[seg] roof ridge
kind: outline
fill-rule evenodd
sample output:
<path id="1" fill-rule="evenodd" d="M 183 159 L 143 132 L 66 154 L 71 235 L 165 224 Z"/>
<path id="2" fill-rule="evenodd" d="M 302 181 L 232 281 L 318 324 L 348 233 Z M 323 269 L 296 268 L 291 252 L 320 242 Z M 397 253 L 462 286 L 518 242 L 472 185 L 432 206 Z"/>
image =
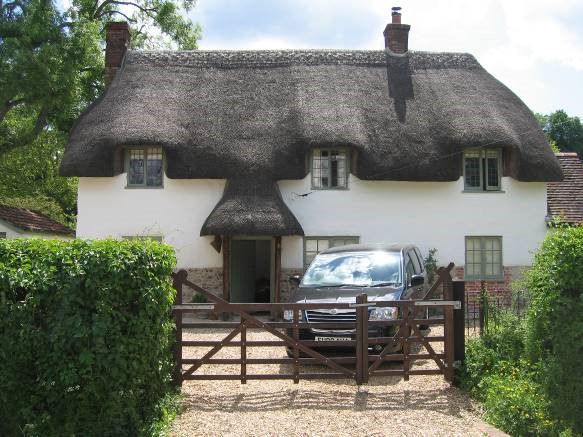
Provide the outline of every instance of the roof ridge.
<path id="1" fill-rule="evenodd" d="M 362 66 L 380 66 L 385 67 L 393 60 L 408 59 L 411 68 L 420 70 L 431 69 L 471 69 L 482 68 L 474 56 L 468 53 L 411 51 L 404 54 L 394 54 L 388 50 L 324 49 L 283 49 L 281 50 L 196 50 L 178 51 L 168 50 L 154 51 L 131 50 L 127 52 L 125 62 L 132 64 L 145 64 L 160 67 L 172 66 L 183 67 L 238 69 L 238 68 L 279 67 L 298 65 L 339 65 Z"/>

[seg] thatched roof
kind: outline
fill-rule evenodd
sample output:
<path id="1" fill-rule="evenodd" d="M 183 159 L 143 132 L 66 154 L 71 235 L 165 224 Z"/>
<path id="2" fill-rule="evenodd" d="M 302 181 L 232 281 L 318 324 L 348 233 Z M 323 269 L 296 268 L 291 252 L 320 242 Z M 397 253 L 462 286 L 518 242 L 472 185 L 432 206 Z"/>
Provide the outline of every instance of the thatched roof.
<path id="1" fill-rule="evenodd" d="M 272 181 L 258 177 L 253 179 L 232 179 L 228 183 L 223 197 L 204 223 L 200 235 L 270 235 L 274 236 L 291 235 L 304 235 L 302 227 L 283 201 L 276 184 Z"/>
<path id="2" fill-rule="evenodd" d="M 405 55 L 395 55 L 385 51 L 304 51 L 256 51 L 128 52 L 122 67 L 102 98 L 85 112 L 73 129 L 61 169 L 63 176 L 111 176 L 116 173 L 115 150 L 121 145 L 149 144 L 162 145 L 167 157 L 167 176 L 171 178 L 239 178 L 243 190 L 259 174 L 263 181 L 304 178 L 308 172 L 306 156 L 310 148 L 320 146 L 349 146 L 352 150 L 355 176 L 370 180 L 453 181 L 461 176 L 461 150 L 469 147 L 494 146 L 504 148 L 504 174 L 522 181 L 555 181 L 561 179 L 561 171 L 532 113 L 513 93 L 484 70 L 470 54 L 409 52 Z"/>

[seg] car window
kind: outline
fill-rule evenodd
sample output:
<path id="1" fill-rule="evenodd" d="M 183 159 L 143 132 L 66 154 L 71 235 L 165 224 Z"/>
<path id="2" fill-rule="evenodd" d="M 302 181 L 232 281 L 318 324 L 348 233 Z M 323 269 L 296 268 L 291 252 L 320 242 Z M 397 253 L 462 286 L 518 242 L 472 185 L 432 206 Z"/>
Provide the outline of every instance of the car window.
<path id="1" fill-rule="evenodd" d="M 418 274 L 422 273 L 422 268 L 418 258 L 416 254 L 412 249 L 410 252 L 409 250 L 409 255 L 412 261 L 414 268 L 415 274 Z"/>
<path id="2" fill-rule="evenodd" d="M 374 251 L 366 252 L 356 252 L 321 253 L 317 255 L 303 277 L 301 286 L 318 287 L 330 287 L 346 285 L 363 286 L 374 286 L 378 284 L 392 284 L 396 285 L 401 283 L 401 259 L 399 254 L 394 252 Z"/>
<path id="3" fill-rule="evenodd" d="M 414 266 L 412 261 L 411 258 L 408 253 L 407 253 L 405 257 L 405 271 L 408 285 L 411 283 L 411 279 L 415 272 Z"/>
<path id="4" fill-rule="evenodd" d="M 425 262 L 421 252 L 419 248 L 416 247 L 414 250 L 419 260 L 421 266 L 422 272 L 425 271 Z"/>

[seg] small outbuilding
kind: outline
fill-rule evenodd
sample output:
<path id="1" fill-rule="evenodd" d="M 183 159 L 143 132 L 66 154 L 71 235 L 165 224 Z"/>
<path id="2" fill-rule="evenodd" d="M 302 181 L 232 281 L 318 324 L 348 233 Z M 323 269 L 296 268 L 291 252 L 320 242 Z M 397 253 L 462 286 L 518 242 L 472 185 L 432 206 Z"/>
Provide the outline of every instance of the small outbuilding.
<path id="1" fill-rule="evenodd" d="M 33 211 L 27 209 L 4 205 L 0 204 L 0 238 L 32 238 L 55 239 L 70 239 L 75 238 L 75 231 L 52 219 L 43 214 Z"/>

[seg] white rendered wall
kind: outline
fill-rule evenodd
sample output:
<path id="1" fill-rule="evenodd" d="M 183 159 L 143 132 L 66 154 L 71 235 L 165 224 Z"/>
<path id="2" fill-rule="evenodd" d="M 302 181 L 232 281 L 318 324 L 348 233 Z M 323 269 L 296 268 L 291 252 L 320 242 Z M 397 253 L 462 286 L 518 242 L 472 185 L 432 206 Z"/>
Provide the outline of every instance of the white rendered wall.
<path id="1" fill-rule="evenodd" d="M 362 243 L 410 242 L 418 245 L 425 254 L 429 248 L 438 248 L 438 260 L 443 264 L 452 261 L 459 266 L 464 266 L 465 235 L 490 235 L 503 237 L 503 265 L 508 266 L 531 265 L 533 251 L 537 249 L 545 235 L 546 183 L 519 182 L 507 177 L 502 178 L 502 193 L 463 193 L 463 179 L 453 182 L 421 182 L 361 181 L 350 175 L 349 190 L 312 191 L 309 176 L 300 181 L 280 181 L 279 186 L 284 200 L 301 224 L 307 236 L 359 236 Z M 163 236 L 165 242 L 174 246 L 177 252 L 178 268 L 222 267 L 222 256 L 209 245 L 213 237 L 199 237 L 200 230 L 205 220 L 222 196 L 225 184 L 225 180 L 175 180 L 164 178 L 164 189 L 126 189 L 126 174 L 111 178 L 80 178 L 79 185 L 77 236 L 81 238 L 117 238 L 128 235 Z M 303 262 L 303 237 L 282 237 L 282 268 L 301 269 Z M 299 197 L 292 193 L 302 193 L 314 192 L 306 197 Z"/>
<path id="2" fill-rule="evenodd" d="M 0 220 L 0 233 L 6 233 L 6 238 L 10 239 L 13 238 L 18 238 L 22 236 L 23 232 L 9 225 L 2 220 Z"/>
<path id="3" fill-rule="evenodd" d="M 119 238 L 123 236 L 163 236 L 164 242 L 174 246 L 177 252 L 178 268 L 222 267 L 222 255 L 216 252 L 210 245 L 213 237 L 200 237 L 200 230 L 205 220 L 221 198 L 225 187 L 225 180 L 190 180 L 164 179 L 164 188 L 126 189 L 127 175 L 123 174 L 112 178 L 79 178 L 77 237 L 90 239 L 105 238 Z"/>
<path id="4" fill-rule="evenodd" d="M 502 192 L 482 193 L 463 193 L 463 178 L 455 182 L 438 182 L 362 181 L 351 175 L 349 181 L 349 190 L 312 190 L 309 174 L 305 179 L 297 181 L 280 181 L 279 186 L 284 200 L 303 227 L 306 236 L 360 236 L 360 243 L 412 243 L 418 245 L 425 255 L 430 248 L 437 248 L 439 264 L 446 264 L 451 260 L 458 266 L 464 266 L 465 236 L 502 236 L 503 252 L 503 265 L 508 266 L 531 265 L 533 252 L 538 248 L 546 232 L 545 218 L 546 212 L 546 183 L 520 182 L 508 177 L 502 177 Z M 282 241 L 282 268 L 301 268 L 303 261 L 303 243 L 301 237 L 285 237 Z M 300 197 L 295 194 L 310 193 L 307 197 Z"/>

